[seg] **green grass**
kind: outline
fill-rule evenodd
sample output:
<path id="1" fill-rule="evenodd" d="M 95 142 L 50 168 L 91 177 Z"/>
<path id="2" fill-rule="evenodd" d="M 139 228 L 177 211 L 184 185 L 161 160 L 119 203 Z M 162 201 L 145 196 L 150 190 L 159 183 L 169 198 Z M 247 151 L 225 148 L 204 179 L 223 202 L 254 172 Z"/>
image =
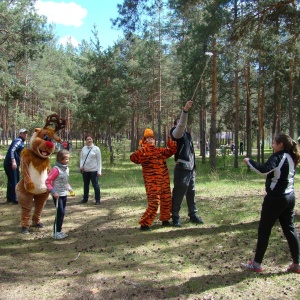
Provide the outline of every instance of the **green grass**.
<path id="1" fill-rule="evenodd" d="M 4 182 L 1 187 L 0 224 L 0 299 L 134 299 L 300 299 L 300 276 L 283 272 L 291 261 L 287 244 L 278 223 L 274 227 L 264 262 L 265 272 L 261 274 L 248 273 L 240 269 L 240 263 L 252 258 L 255 247 L 258 223 L 264 191 L 264 179 L 253 172 L 248 172 L 240 156 L 240 165 L 238 169 L 233 168 L 233 156 L 227 156 L 227 166 L 211 174 L 209 163 L 201 164 L 199 155 L 197 159 L 198 170 L 196 182 L 197 208 L 205 223 L 201 227 L 188 222 L 186 202 L 184 200 L 181 211 L 183 228 L 162 228 L 157 218 L 154 223 L 150 232 L 140 232 L 138 222 L 147 205 L 141 167 L 130 162 L 128 153 L 119 152 L 112 167 L 108 162 L 108 156 L 102 146 L 103 158 L 103 174 L 100 179 L 102 202 L 98 208 L 93 205 L 93 189 L 87 205 L 79 205 L 82 195 L 83 184 L 81 174 L 77 173 L 79 150 L 72 152 L 70 164 L 70 182 L 76 193 L 76 197 L 68 197 L 67 213 L 64 224 L 64 231 L 70 235 L 66 240 L 55 241 L 50 238 L 52 230 L 55 211 L 51 198 L 46 204 L 43 215 L 44 229 L 40 231 L 31 229 L 31 233 L 28 237 L 19 233 L 20 226 L 19 221 L 20 213 L 16 207 L 5 203 L 4 194 Z M 296 208 L 296 226 L 299 234 L 300 230 L 300 206 L 298 200 Z M 174 162 L 172 158 L 168 162 L 171 180 L 173 176 Z M 298 196 L 300 190 L 298 174 L 296 180 L 296 191 Z"/>

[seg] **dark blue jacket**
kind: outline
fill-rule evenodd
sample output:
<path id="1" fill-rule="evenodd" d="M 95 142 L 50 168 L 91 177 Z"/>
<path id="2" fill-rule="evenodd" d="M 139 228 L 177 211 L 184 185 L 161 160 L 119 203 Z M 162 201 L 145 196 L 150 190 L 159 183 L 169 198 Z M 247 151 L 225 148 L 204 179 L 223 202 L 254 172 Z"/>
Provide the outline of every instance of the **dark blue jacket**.
<path id="1" fill-rule="evenodd" d="M 18 137 L 12 142 L 8 150 L 3 163 L 7 165 L 12 163 L 12 161 L 13 157 L 16 161 L 17 166 L 21 165 L 20 164 L 20 158 L 21 152 L 24 148 L 24 140 L 20 137 Z"/>

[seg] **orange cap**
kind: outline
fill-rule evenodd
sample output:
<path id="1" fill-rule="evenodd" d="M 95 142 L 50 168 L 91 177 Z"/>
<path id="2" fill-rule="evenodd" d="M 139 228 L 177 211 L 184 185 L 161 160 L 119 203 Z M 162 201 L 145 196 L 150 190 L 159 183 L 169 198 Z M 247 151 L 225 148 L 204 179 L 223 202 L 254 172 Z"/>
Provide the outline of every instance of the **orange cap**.
<path id="1" fill-rule="evenodd" d="M 148 128 L 146 128 L 144 132 L 144 138 L 153 137 L 154 139 L 154 135 L 153 130 L 152 130 Z"/>

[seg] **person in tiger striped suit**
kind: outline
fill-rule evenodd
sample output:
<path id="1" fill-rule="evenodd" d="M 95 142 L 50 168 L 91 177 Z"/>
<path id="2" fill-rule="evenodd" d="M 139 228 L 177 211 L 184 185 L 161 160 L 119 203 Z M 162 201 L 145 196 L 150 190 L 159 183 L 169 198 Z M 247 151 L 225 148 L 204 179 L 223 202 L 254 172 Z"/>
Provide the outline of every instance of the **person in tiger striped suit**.
<path id="1" fill-rule="evenodd" d="M 146 191 L 148 206 L 141 218 L 139 222 L 141 230 L 146 231 L 150 230 L 150 228 L 157 214 L 158 207 L 160 204 L 160 221 L 162 221 L 162 226 L 170 226 L 169 220 L 171 215 L 172 202 L 170 186 L 170 180 L 166 160 L 168 158 L 177 152 L 177 144 L 169 138 L 167 144 L 167 148 L 159 148 L 155 146 L 154 134 L 152 130 L 147 128 L 144 132 L 144 135 L 140 142 L 141 147 L 130 156 L 130 160 L 135 163 L 142 165 L 142 170 Z"/>

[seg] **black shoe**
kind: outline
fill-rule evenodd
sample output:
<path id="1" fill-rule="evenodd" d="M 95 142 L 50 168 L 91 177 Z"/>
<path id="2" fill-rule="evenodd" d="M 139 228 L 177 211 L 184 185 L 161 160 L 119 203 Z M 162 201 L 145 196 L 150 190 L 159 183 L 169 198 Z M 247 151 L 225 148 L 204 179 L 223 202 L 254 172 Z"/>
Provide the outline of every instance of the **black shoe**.
<path id="1" fill-rule="evenodd" d="M 95 202 L 94 205 L 100 205 L 100 202 Z"/>
<path id="2" fill-rule="evenodd" d="M 203 224 L 204 223 L 202 219 L 195 214 L 196 215 L 190 216 L 190 222 L 197 224 Z"/>
<path id="3" fill-rule="evenodd" d="M 11 204 L 14 205 L 18 205 L 18 201 L 11 201 Z"/>
<path id="4" fill-rule="evenodd" d="M 87 201 L 83 199 L 78 203 L 83 204 L 87 203 Z"/>
<path id="5" fill-rule="evenodd" d="M 182 227 L 182 225 L 181 225 L 179 217 L 172 217 L 173 221 L 173 226 L 176 227 Z"/>
<path id="6" fill-rule="evenodd" d="M 29 234 L 29 231 L 27 227 L 22 227 L 22 233 L 26 235 Z"/>
<path id="7" fill-rule="evenodd" d="M 150 231 L 151 230 L 149 226 L 145 225 L 141 225 L 140 230 L 145 231 Z"/>
<path id="8" fill-rule="evenodd" d="M 171 226 L 170 222 L 168 220 L 166 221 L 162 221 L 162 226 L 165 227 Z"/>
<path id="9" fill-rule="evenodd" d="M 42 223 L 38 223 L 31 226 L 34 226 L 32 227 L 39 228 L 44 228 L 44 224 Z"/>

